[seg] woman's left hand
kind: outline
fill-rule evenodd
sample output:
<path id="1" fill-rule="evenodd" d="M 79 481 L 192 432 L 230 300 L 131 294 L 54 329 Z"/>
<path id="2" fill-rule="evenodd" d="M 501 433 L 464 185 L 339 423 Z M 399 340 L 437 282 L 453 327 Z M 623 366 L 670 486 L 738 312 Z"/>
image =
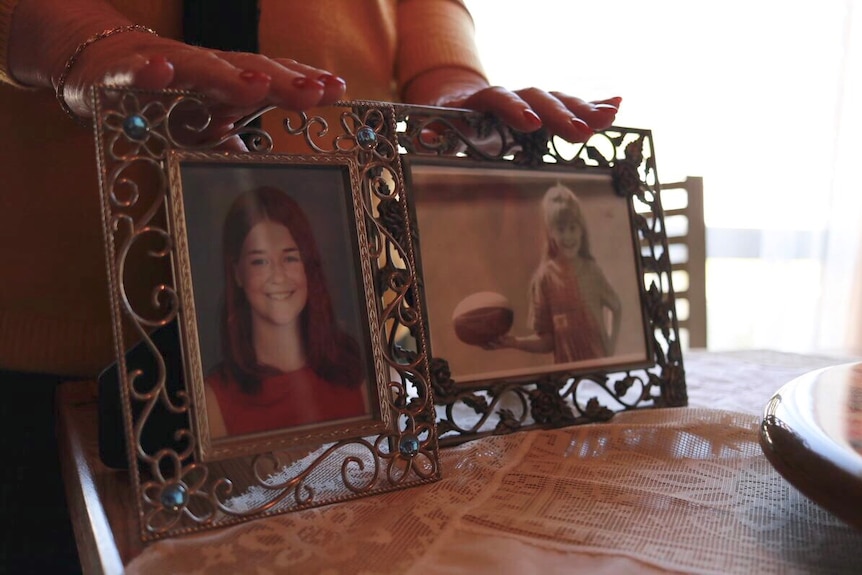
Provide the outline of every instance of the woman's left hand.
<path id="1" fill-rule="evenodd" d="M 429 71 L 412 80 L 405 90 L 406 101 L 419 104 L 470 109 L 495 114 L 513 129 L 523 132 L 533 132 L 543 127 L 550 133 L 571 142 L 584 142 L 597 130 L 602 130 L 611 126 L 616 116 L 622 99 L 615 97 L 591 102 L 559 92 L 529 88 L 513 91 L 497 86 L 491 86 L 480 76 L 470 70 L 441 68 Z"/>

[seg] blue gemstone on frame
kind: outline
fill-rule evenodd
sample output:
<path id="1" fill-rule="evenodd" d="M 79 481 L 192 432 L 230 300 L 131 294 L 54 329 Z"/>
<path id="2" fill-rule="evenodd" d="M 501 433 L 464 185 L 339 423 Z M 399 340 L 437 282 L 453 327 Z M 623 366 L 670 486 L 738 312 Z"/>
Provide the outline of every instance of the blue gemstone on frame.
<path id="1" fill-rule="evenodd" d="M 147 120 L 142 116 L 138 114 L 134 114 L 125 118 L 122 125 L 124 133 L 131 139 L 136 140 L 141 140 L 145 139 L 149 131 L 149 126 Z"/>
<path id="2" fill-rule="evenodd" d="M 165 487 L 161 493 L 160 500 L 164 507 L 171 510 L 176 510 L 185 505 L 188 500 L 188 495 L 186 487 L 184 485 L 177 483 Z"/>
<path id="3" fill-rule="evenodd" d="M 358 130 L 356 135 L 356 139 L 360 146 L 367 148 L 371 147 L 375 144 L 377 139 L 377 135 L 372 128 L 365 126 Z"/>
<path id="4" fill-rule="evenodd" d="M 420 445 L 419 439 L 412 435 L 403 435 L 399 442 L 399 449 L 402 455 L 413 457 L 418 453 Z"/>

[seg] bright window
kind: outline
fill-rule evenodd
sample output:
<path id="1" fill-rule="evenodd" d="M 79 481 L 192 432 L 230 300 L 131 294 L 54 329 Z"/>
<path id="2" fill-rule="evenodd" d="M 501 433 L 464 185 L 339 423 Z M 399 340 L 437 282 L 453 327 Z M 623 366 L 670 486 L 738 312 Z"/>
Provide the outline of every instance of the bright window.
<path id="1" fill-rule="evenodd" d="M 823 279 L 834 276 L 825 266 L 837 218 L 855 209 L 855 226 L 861 229 L 862 206 L 842 178 L 842 157 L 849 158 L 850 132 L 859 138 L 858 114 L 843 106 L 862 73 L 862 60 L 853 24 L 861 18 L 852 0 L 723 0 L 719 2 L 694 2 L 690 0 L 619 0 L 612 2 L 573 0 L 532 0 L 528 3 L 467 0 L 476 22 L 480 51 L 491 82 L 513 88 L 532 86 L 564 91 L 591 100 L 621 95 L 624 99 L 616 124 L 653 130 L 660 181 L 670 182 L 691 175 L 704 177 L 710 348 L 763 347 L 798 350 L 839 347 L 847 319 L 833 309 L 824 327 Z M 839 263 L 851 270 L 857 257 L 855 251 Z M 847 290 L 830 296 L 832 304 L 848 296 Z M 851 232 L 843 242 L 859 237 Z"/>

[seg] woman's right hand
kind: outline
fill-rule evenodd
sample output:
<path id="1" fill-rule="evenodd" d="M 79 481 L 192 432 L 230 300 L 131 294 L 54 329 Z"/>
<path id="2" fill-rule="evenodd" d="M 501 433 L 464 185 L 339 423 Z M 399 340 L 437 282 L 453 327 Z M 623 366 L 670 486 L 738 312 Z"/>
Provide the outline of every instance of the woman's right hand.
<path id="1" fill-rule="evenodd" d="M 181 42 L 160 38 L 145 32 L 126 32 L 97 42 L 88 47 L 69 72 L 63 96 L 74 113 L 82 117 L 90 114 L 90 88 L 96 84 L 138 88 L 146 90 L 179 89 L 201 94 L 209 99 L 208 110 L 213 116 L 205 130 L 178 137 L 187 138 L 190 143 L 217 139 L 231 130 L 236 121 L 263 107 L 273 105 L 285 109 L 298 111 L 332 103 L 342 98 L 346 85 L 343 80 L 326 71 L 301 64 L 293 60 L 269 58 L 258 54 L 220 51 L 191 46 Z M 223 144 L 221 148 L 244 151 L 244 144 L 235 136 Z M 123 53 L 119 59 L 111 56 Z"/>
<path id="2" fill-rule="evenodd" d="M 91 88 L 98 84 L 154 90 L 171 88 L 196 92 L 208 97 L 212 103 L 209 107 L 214 117 L 204 137 L 211 137 L 257 109 L 271 105 L 291 110 L 305 110 L 315 106 L 330 104 L 343 97 L 345 89 L 344 81 L 324 70 L 307 66 L 289 59 L 276 59 L 256 54 L 220 51 L 197 47 L 142 31 L 124 31 L 102 38 L 87 45 L 70 68 L 68 63 L 78 47 L 97 33 L 129 26 L 129 19 L 104 0 L 21 0 L 16 7 L 10 26 L 7 59 L 9 74 L 23 85 L 56 89 L 61 77 L 65 74 L 63 99 L 73 113 L 81 117 L 89 117 L 91 113 Z"/>
<path id="3" fill-rule="evenodd" d="M 194 46 L 142 32 L 124 32 L 96 42 L 86 48 L 67 76 L 64 97 L 71 110 L 82 117 L 90 115 L 89 90 L 95 83 L 149 90 L 178 89 L 199 93 L 209 98 L 218 117 L 226 121 L 237 119 L 260 107 L 273 105 L 292 110 L 304 110 L 315 106 L 333 103 L 342 97 L 346 87 L 344 81 L 325 70 L 311 67 L 289 59 L 271 58 L 257 54 L 213 50 Z"/>

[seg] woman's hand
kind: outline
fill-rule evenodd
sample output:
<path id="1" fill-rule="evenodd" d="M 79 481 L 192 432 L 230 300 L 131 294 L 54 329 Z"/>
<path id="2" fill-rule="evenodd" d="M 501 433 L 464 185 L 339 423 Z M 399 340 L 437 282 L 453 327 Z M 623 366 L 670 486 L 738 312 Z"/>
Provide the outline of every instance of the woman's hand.
<path id="1" fill-rule="evenodd" d="M 438 106 L 465 108 L 496 114 L 513 129 L 524 132 L 532 132 L 544 127 L 551 134 L 572 142 L 585 142 L 594 132 L 611 126 L 616 116 L 621 101 L 619 97 L 590 102 L 559 92 L 548 92 L 535 88 L 511 91 L 501 87 L 491 86 L 480 76 L 470 70 L 441 68 L 426 72 L 410 82 L 404 91 L 406 100 L 414 103 Z"/>
<path id="2" fill-rule="evenodd" d="M 223 119 L 237 119 L 260 107 L 273 105 L 292 110 L 303 110 L 320 105 L 330 104 L 344 96 L 345 82 L 327 71 L 304 65 L 293 60 L 269 58 L 258 54 L 210 50 L 140 32 L 126 32 L 94 43 L 87 48 L 69 72 L 64 92 L 65 100 L 75 114 L 89 115 L 89 89 L 96 84 L 159 90 L 169 88 L 187 90 L 203 94 L 214 102 L 213 110 Z"/>
<path id="3" fill-rule="evenodd" d="M 254 110 L 271 104 L 292 110 L 302 110 L 331 103 L 343 97 L 345 89 L 344 81 L 325 70 L 310 67 L 288 59 L 275 59 L 256 54 L 217 51 L 193 46 L 142 31 L 125 31 L 101 38 L 87 45 L 70 67 L 69 59 L 84 42 L 103 31 L 125 27 L 130 24 L 127 18 L 103 0 L 22 0 L 16 7 L 9 32 L 8 69 L 16 81 L 29 86 L 57 89 L 61 77 L 66 77 L 62 98 L 73 113 L 88 118 L 91 112 L 90 91 L 94 85 L 101 84 L 155 90 L 170 88 L 194 91 L 210 98 L 214 117 L 204 137 L 211 137 Z"/>
<path id="4" fill-rule="evenodd" d="M 209 98 L 208 110 L 213 116 L 205 131 L 188 135 L 192 141 L 216 139 L 229 131 L 237 120 L 263 107 L 272 105 L 291 110 L 304 110 L 317 106 L 330 104 L 342 98 L 346 86 L 344 80 L 326 71 L 308 66 L 289 59 L 275 59 L 256 54 L 205 49 L 143 33 L 129 32 L 96 42 L 85 50 L 68 75 L 63 97 L 73 112 L 80 116 L 90 115 L 90 88 L 95 84 L 138 88 L 147 90 L 178 89 L 199 93 Z M 224 144 L 223 149 L 244 150 L 244 145 L 236 136 Z M 123 53 L 119 59 L 111 56 Z"/>

